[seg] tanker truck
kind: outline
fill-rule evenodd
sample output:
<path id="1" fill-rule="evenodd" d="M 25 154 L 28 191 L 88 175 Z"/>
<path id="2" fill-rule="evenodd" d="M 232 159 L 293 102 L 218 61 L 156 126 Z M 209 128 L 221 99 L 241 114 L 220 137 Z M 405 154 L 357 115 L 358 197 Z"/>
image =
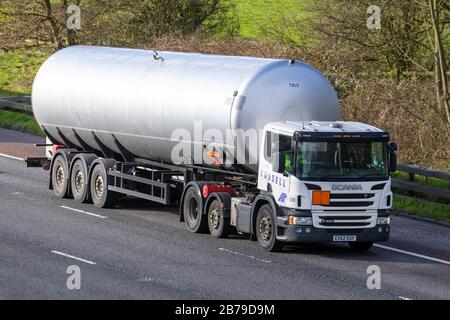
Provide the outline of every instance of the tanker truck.
<path id="1" fill-rule="evenodd" d="M 136 197 L 166 205 L 179 206 L 180 221 L 192 233 L 209 232 L 213 237 L 223 238 L 234 232 L 258 241 L 262 248 L 268 251 L 278 251 L 288 244 L 346 242 L 353 250 L 368 250 L 376 242 L 388 241 L 390 231 L 390 209 L 393 201 L 390 173 L 396 170 L 396 144 L 390 141 L 389 133 L 366 124 L 342 121 L 337 94 L 325 76 L 311 66 L 296 60 L 268 59 L 85 46 L 74 46 L 58 51 L 45 62 L 37 73 L 32 89 L 32 105 L 34 116 L 47 137 L 47 157 L 39 159 L 27 159 L 28 166 L 42 166 L 49 171 L 49 186 L 56 197 L 66 197 L 101 208 L 112 208 L 121 197 Z"/>

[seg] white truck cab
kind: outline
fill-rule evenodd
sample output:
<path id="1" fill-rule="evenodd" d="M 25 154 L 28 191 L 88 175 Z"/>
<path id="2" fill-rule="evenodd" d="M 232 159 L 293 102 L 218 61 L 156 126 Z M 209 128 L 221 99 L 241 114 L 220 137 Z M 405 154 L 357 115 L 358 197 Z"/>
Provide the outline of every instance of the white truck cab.
<path id="1" fill-rule="evenodd" d="M 363 123 L 349 122 L 279 122 L 267 124 L 264 130 L 263 146 L 260 150 L 260 158 L 258 180 L 258 189 L 264 194 L 271 194 L 277 207 L 277 240 L 287 242 L 348 242 L 354 248 L 367 249 L 375 242 L 388 240 L 390 231 L 389 211 L 392 207 L 393 197 L 391 186 L 390 172 L 395 171 L 396 161 L 396 144 L 389 142 L 389 134 L 381 130 Z"/>

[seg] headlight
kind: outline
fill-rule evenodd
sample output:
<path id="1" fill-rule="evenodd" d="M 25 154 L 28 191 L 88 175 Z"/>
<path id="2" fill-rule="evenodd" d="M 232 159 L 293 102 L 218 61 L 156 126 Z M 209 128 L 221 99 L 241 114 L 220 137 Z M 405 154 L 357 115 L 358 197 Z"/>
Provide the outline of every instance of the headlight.
<path id="1" fill-rule="evenodd" d="M 289 221 L 290 225 L 313 225 L 313 222 L 311 217 L 298 217 L 290 216 Z"/>
<path id="2" fill-rule="evenodd" d="M 377 224 L 380 225 L 390 225 L 391 221 L 391 218 L 389 217 L 379 217 L 377 220 Z"/>

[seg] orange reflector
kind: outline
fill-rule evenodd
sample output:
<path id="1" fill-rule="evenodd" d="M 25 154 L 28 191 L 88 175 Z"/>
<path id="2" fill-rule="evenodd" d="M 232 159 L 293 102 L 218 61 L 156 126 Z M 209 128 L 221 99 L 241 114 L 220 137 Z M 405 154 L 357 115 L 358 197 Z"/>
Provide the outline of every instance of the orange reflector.
<path id="1" fill-rule="evenodd" d="M 209 153 L 208 151 L 208 155 L 209 157 L 218 158 L 220 156 L 219 152 L 215 151 L 210 151 Z"/>
<path id="2" fill-rule="evenodd" d="M 312 203 L 313 205 L 328 206 L 330 205 L 330 192 L 328 191 L 313 191 L 312 196 L 313 196 Z"/>
<path id="3" fill-rule="evenodd" d="M 295 223 L 294 216 L 290 216 L 289 219 L 289 223 L 290 225 L 294 225 Z"/>

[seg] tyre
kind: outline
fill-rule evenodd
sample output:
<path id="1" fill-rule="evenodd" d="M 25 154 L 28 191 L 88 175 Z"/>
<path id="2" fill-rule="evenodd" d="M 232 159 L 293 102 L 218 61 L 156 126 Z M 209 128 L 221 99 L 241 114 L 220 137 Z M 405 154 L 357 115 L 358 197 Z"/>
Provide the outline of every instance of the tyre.
<path id="1" fill-rule="evenodd" d="M 52 180 L 53 191 L 54 195 L 60 198 L 66 198 L 68 193 L 68 188 L 69 174 L 68 165 L 64 157 L 59 154 L 54 160 L 51 174 Z"/>
<path id="2" fill-rule="evenodd" d="M 208 212 L 208 226 L 210 233 L 213 237 L 220 238 L 224 238 L 228 237 L 231 228 L 230 223 L 230 218 L 225 218 L 223 212 L 222 203 L 218 200 L 214 200 L 209 207 Z"/>
<path id="3" fill-rule="evenodd" d="M 79 159 L 75 161 L 72 167 L 71 177 L 70 182 L 71 180 L 71 190 L 74 200 L 81 203 L 85 203 L 88 202 L 90 197 L 89 186 L 88 170 L 84 161 Z"/>
<path id="4" fill-rule="evenodd" d="M 184 197 L 183 204 L 183 214 L 186 227 L 190 232 L 197 233 L 204 233 L 208 231 L 207 218 L 203 214 L 202 198 L 197 188 L 191 186 L 186 192 Z"/>
<path id="5" fill-rule="evenodd" d="M 373 245 L 373 242 L 350 242 L 348 243 L 351 249 L 355 251 L 367 251 L 371 249 Z"/>
<path id="6" fill-rule="evenodd" d="M 95 206 L 99 208 L 112 208 L 115 204 L 117 197 L 117 193 L 108 190 L 108 177 L 105 165 L 100 163 L 93 168 L 90 181 L 90 188 L 91 198 Z"/>
<path id="7" fill-rule="evenodd" d="M 272 207 L 268 204 L 262 206 L 259 210 L 257 217 L 256 224 L 256 236 L 259 243 L 262 248 L 267 251 L 272 252 L 276 252 L 281 251 L 283 247 L 283 243 L 276 239 L 276 220 L 274 220 L 275 215 L 273 212 Z"/>

